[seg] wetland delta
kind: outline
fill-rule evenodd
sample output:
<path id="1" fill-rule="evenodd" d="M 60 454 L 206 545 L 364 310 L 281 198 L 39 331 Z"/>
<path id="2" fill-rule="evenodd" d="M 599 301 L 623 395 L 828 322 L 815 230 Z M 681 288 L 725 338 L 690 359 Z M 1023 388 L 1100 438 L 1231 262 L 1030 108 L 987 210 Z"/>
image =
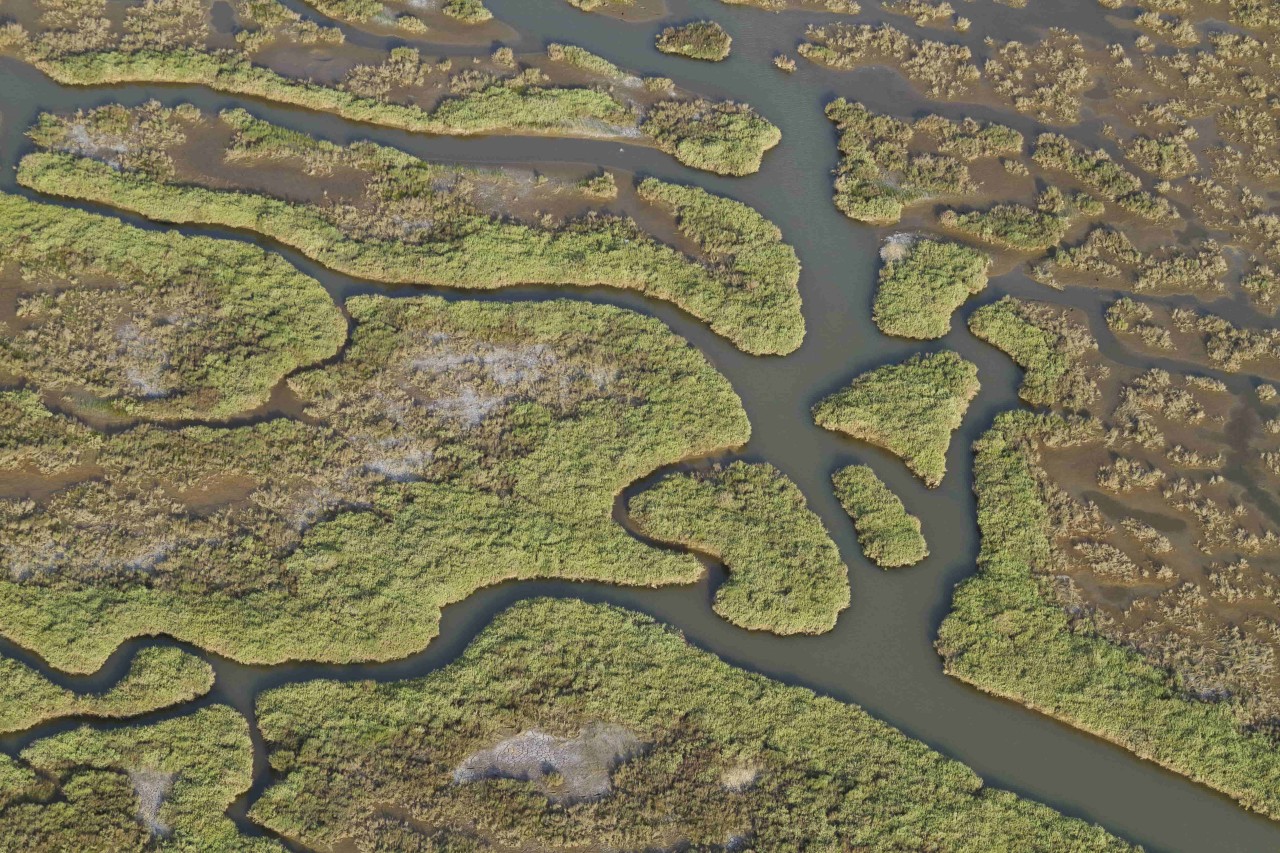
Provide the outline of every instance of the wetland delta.
<path id="1" fill-rule="evenodd" d="M 629 0 L 0 0 L 0 789 L 0 850 L 640 851 L 1044 850 L 1259 851 L 1280 849 L 1280 340 L 1274 313 L 1280 297 L 1280 11 L 1250 0 Z"/>

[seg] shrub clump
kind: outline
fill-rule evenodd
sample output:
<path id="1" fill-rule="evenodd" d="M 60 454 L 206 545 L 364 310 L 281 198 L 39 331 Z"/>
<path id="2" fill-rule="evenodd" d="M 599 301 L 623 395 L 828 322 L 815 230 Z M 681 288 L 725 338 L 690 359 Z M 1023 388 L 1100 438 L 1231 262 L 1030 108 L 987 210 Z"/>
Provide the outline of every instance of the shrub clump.
<path id="1" fill-rule="evenodd" d="M 957 243 L 907 235 L 894 235 L 887 240 L 880 253 L 885 262 L 880 271 L 878 287 L 873 307 L 873 318 L 880 329 L 887 334 L 919 339 L 934 339 L 944 337 L 950 329 L 952 314 L 967 298 L 985 289 L 990 258 L 985 252 Z"/>
<path id="2" fill-rule="evenodd" d="M 750 174 L 759 170 L 764 153 L 778 144 L 781 139 L 781 131 L 745 104 L 699 100 L 666 100 L 658 102 L 645 115 L 640 126 L 642 131 L 654 139 L 656 144 L 686 165 L 716 173 L 736 176 Z"/>
<path id="3" fill-rule="evenodd" d="M 714 605 L 715 612 L 740 627 L 783 634 L 820 633 L 833 629 L 839 612 L 848 606 L 850 596 L 846 568 L 820 519 L 807 506 L 803 495 L 791 480 L 770 465 L 735 462 L 726 467 L 669 477 L 631 500 L 629 508 L 634 521 L 648 535 L 665 542 L 680 544 L 709 554 L 723 561 L 731 574 L 717 592 Z"/>
<path id="4" fill-rule="evenodd" d="M 881 481 L 869 466 L 853 465 L 839 469 L 833 476 L 833 484 L 837 498 L 854 522 L 860 545 L 866 557 L 883 569 L 914 565 L 928 556 L 928 547 L 922 534 L 920 519 L 906 512 L 900 498 Z"/>
<path id="5" fill-rule="evenodd" d="M 901 364 L 884 366 L 861 375 L 844 389 L 824 399 L 814 407 L 813 413 L 818 426 L 881 446 L 903 459 L 908 468 L 932 488 L 940 484 L 946 469 L 946 455 L 952 433 L 960 424 L 971 400 L 979 390 L 976 366 L 952 352 L 914 356 Z"/>
<path id="6" fill-rule="evenodd" d="M 656 47 L 662 52 L 707 61 L 721 61 L 730 54 L 732 38 L 719 23 L 711 21 L 699 21 L 682 25 L 666 27 L 656 38 Z"/>

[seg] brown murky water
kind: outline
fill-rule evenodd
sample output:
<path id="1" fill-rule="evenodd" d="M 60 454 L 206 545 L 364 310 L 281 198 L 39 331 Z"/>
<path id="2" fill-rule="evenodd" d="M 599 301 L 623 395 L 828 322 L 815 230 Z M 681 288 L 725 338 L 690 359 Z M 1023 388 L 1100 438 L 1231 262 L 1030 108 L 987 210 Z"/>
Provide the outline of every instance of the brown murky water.
<path id="1" fill-rule="evenodd" d="M 953 348 L 979 365 L 983 388 L 952 445 L 945 484 L 929 492 L 889 455 L 816 428 L 809 415 L 811 405 L 861 371 L 922 349 L 881 335 L 869 320 L 877 250 L 875 234 L 844 219 L 831 204 L 830 169 L 836 165 L 834 132 L 821 107 L 838 94 L 899 115 L 931 113 L 1004 120 L 1030 136 L 1040 129 L 1034 122 L 976 106 L 925 104 L 897 74 L 876 68 L 853 73 L 829 72 L 805 63 L 788 77 L 768 61 L 776 52 L 792 52 L 807 23 L 830 18 L 805 14 L 774 15 L 703 0 L 671 0 L 671 19 L 715 18 L 734 35 L 734 55 L 715 66 L 662 56 L 651 45 L 659 22 L 633 23 L 579 13 L 560 0 L 488 0 L 496 15 L 527 35 L 510 43 L 515 50 L 539 50 L 550 40 L 578 43 L 638 72 L 665 75 L 696 91 L 748 101 L 783 130 L 784 140 L 756 176 L 732 180 L 693 172 L 653 149 L 607 142 L 502 138 L 428 138 L 191 88 L 138 86 L 81 90 L 59 87 L 18 63 L 0 62 L 0 189 L 15 191 L 11 167 L 28 147 L 21 134 L 40 108 L 69 109 L 110 102 L 191 101 L 208 111 L 241 104 L 266 119 L 340 143 L 368 137 L 427 158 L 490 164 L 590 164 L 693 182 L 752 204 L 780 226 L 806 266 L 801 284 L 809 333 L 801 350 L 781 360 L 743 355 L 671 306 L 614 290 L 526 288 L 483 294 L 431 290 L 451 298 L 512 299 L 580 298 L 621 305 L 659 317 L 702 349 L 741 394 L 755 430 L 742 457 L 772 462 L 795 480 L 826 523 L 850 568 L 854 600 L 834 631 L 823 636 L 783 638 L 733 628 L 709 609 L 719 570 L 695 587 L 640 591 L 600 585 L 547 582 L 503 584 L 445 609 L 440 636 L 424 653 L 382 665 L 249 667 L 207 655 L 218 672 L 214 692 L 200 703 L 229 702 L 252 719 L 254 696 L 281 683 L 319 677 L 395 679 L 419 675 L 450 662 L 497 611 L 522 598 L 539 595 L 573 596 L 627 606 L 681 628 L 690 641 L 739 666 L 861 706 L 943 753 L 969 764 L 990 784 L 1036 799 L 1158 851 L 1259 851 L 1280 849 L 1280 825 L 1245 811 L 1224 797 L 1020 706 L 992 699 L 944 675 L 932 643 L 956 582 L 973 573 L 977 544 L 968 447 L 999 411 L 1015 406 L 1018 372 L 1006 358 L 967 334 L 962 320 L 976 305 L 967 305 L 948 338 L 923 349 Z M 830 491 L 830 473 L 851 462 L 869 463 L 923 521 L 933 554 L 917 567 L 885 573 L 862 559 L 849 522 Z M 1050 24 L 1114 36 L 1094 0 L 1035 0 L 1023 12 L 982 0 L 960 9 L 975 22 L 969 35 L 945 34 L 982 52 L 981 34 L 1030 39 Z M 1083 310 L 1107 357 L 1126 364 L 1188 369 L 1176 360 L 1137 357 L 1116 343 L 1102 317 L 1115 292 L 1080 287 L 1056 294 L 1015 273 L 996 278 L 979 301 L 990 302 L 1007 293 L 1068 304 Z M 333 274 L 282 248 L 289 260 L 324 283 L 338 300 L 364 291 L 408 296 L 423 289 L 383 287 Z M 137 641 L 119 650 L 101 672 L 85 678 L 50 677 L 81 689 L 105 686 L 124 671 Z M 74 724 L 68 720 L 0 740 L 7 751 Z M 259 747 L 255 787 L 232 810 L 238 816 L 271 779 Z M 1259 321 L 1244 304 L 1222 300 L 1212 309 L 1238 323 Z M 490 46 L 450 45 L 445 52 L 488 54 Z M 1233 392 L 1246 393 L 1247 380 L 1224 375 Z M 37 665 L 29 654 L 0 643 L 0 650 Z M 211 229 L 196 232 L 254 238 Z"/>

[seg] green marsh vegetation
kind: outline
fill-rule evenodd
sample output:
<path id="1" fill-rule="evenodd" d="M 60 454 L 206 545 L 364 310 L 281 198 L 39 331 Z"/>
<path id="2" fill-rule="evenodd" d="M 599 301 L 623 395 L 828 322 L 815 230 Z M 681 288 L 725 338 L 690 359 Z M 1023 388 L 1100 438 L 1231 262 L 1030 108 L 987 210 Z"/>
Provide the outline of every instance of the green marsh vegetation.
<path id="1" fill-rule="evenodd" d="M 958 98 L 971 93 L 981 77 L 971 50 L 966 46 L 941 42 L 930 39 L 916 39 L 888 24 L 856 24 L 840 22 L 828 25 L 811 25 L 806 31 L 805 40 L 797 49 L 801 56 L 815 63 L 841 70 L 850 70 L 866 66 L 883 64 L 895 67 L 909 80 L 933 99 L 942 100 Z"/>
<path id="2" fill-rule="evenodd" d="M 0 393 L 0 471 L 33 471 L 63 486 L 46 496 L 0 500 L 0 551 L 10 572 L 0 580 L 0 621 L 7 636 L 65 671 L 92 672 L 127 637 L 163 633 L 244 662 L 273 663 L 295 658 L 341 662 L 398 658 L 423 648 L 437 632 L 440 608 L 502 579 L 552 577 L 648 585 L 694 582 L 703 571 L 695 557 L 643 546 L 611 518 L 616 494 L 662 465 L 743 445 L 751 429 L 733 388 L 697 352 L 658 321 L 616 308 L 569 302 L 493 303 L 360 296 L 345 305 L 355 324 L 349 345 L 335 362 L 292 375 L 288 382 L 303 408 L 301 420 L 275 419 L 245 427 L 164 430 L 148 424 L 104 435 L 47 409 L 29 392 Z"/>
<path id="3" fill-rule="evenodd" d="M 1086 201 L 1078 197 L 1069 199 L 1053 186 L 1038 195 L 1034 208 L 1018 203 L 1000 203 L 984 210 L 975 210 L 963 213 L 952 209 L 944 210 L 939 217 L 939 222 L 943 228 L 960 233 L 970 238 L 1011 251 L 1034 253 L 1053 247 L 1063 239 L 1073 219 L 1082 212 L 1081 207 Z"/>
<path id="4" fill-rule="evenodd" d="M 1035 162 L 1045 168 L 1065 172 L 1108 201 L 1114 202 L 1122 208 L 1156 222 L 1169 222 L 1178 218 L 1178 213 L 1169 200 L 1144 191 L 1142 181 L 1111 158 L 1104 149 L 1090 151 L 1059 134 L 1043 134 L 1037 138 L 1032 156 Z"/>
<path id="5" fill-rule="evenodd" d="M 929 553 L 926 541 L 922 534 L 920 519 L 907 512 L 900 498 L 880 480 L 868 465 L 849 465 L 833 473 L 833 485 L 837 498 L 854 522 L 860 545 L 866 557 L 883 569 L 914 565 L 924 559 Z"/>
<path id="6" fill-rule="evenodd" d="M 879 272 L 879 281 L 873 306 L 873 318 L 880 330 L 887 334 L 916 339 L 934 339 L 944 337 L 950 330 L 953 312 L 969 297 L 985 289 L 991 258 L 984 252 L 961 244 L 908 234 L 896 234 L 886 239 L 880 253 L 884 263 Z"/>
<path id="7" fill-rule="evenodd" d="M 275 386 L 290 372 L 333 356 L 346 338 L 346 322 L 321 285 L 278 257 L 243 243 L 140 229 L 106 217 L 0 194 L 0 288 L 13 295 L 14 319 L 0 326 L 0 369 L 41 390 L 89 395 L 88 405 L 124 415 L 161 420 L 229 417 L 264 404 Z"/>
<path id="8" fill-rule="evenodd" d="M 291 56 L 305 66 L 309 44 L 342 45 L 342 31 L 305 22 L 275 0 L 238 3 L 233 7 L 239 32 L 235 48 L 214 46 L 208 24 L 210 0 L 166 0 L 166 15 L 129 13 L 121 24 L 106 15 L 107 0 L 36 0 L 29 15 L 20 15 L 0 32 L 0 45 L 62 84 L 164 83 L 205 85 L 217 90 L 335 114 L 346 119 L 430 134 L 520 133 L 639 140 L 665 150 L 687 165 L 724 174 L 746 174 L 758 170 L 764 152 L 779 143 L 780 131 L 744 104 L 702 98 L 677 90 L 665 79 L 651 88 L 632 75 L 593 73 L 580 63 L 567 67 L 554 53 L 518 58 L 508 49 L 499 49 L 487 60 L 426 59 L 416 47 L 392 47 L 377 61 L 350 63 L 340 79 L 319 82 L 284 73 L 271 66 L 294 67 L 281 59 Z"/>
<path id="9" fill-rule="evenodd" d="M 494 17 L 481 0 L 447 0 L 434 4 L 415 3 L 399 0 L 389 4 L 378 0 L 304 0 L 307 4 L 328 17 L 351 24 L 378 27 L 415 35 L 429 34 L 433 28 L 453 22 L 475 25 L 491 21 Z"/>
<path id="10" fill-rule="evenodd" d="M 844 389 L 824 399 L 814 407 L 813 414 L 817 425 L 882 447 L 903 459 L 908 468 L 932 488 L 940 484 L 946 469 L 946 454 L 952 434 L 959 426 L 970 402 L 979 390 L 976 366 L 949 350 L 938 353 L 914 356 L 904 362 L 874 369 L 857 377 Z"/>
<path id="11" fill-rule="evenodd" d="M 719 61 L 728 57 L 731 48 L 732 38 L 721 25 L 713 21 L 698 21 L 681 25 L 667 27 L 657 36 L 656 46 L 661 52 L 706 61 Z"/>
<path id="12" fill-rule="evenodd" d="M 347 838 L 369 848 L 503 849 L 526 847 L 642 848 L 655 842 L 716 850 L 732 837 L 757 850 L 828 849 L 1020 849 L 1114 851 L 1131 849 L 1102 830 L 1002 791 L 987 789 L 971 771 L 852 707 L 739 670 L 686 644 L 678 634 L 638 614 L 576 600 L 523 601 L 497 617 L 453 664 L 424 678 L 393 683 L 315 681 L 272 690 L 259 698 L 257 715 L 278 780 L 251 808 L 252 819 L 294 841 L 321 848 Z M 554 774 L 534 765 L 538 751 L 484 771 L 494 746 L 552 742 Z M 604 731 L 629 745 L 575 762 L 575 745 L 598 742 Z M 585 764 L 602 778 L 592 798 L 574 798 Z"/>
<path id="13" fill-rule="evenodd" d="M 934 115 L 910 122 L 875 113 L 860 104 L 839 98 L 826 105 L 826 116 L 837 125 L 841 158 L 835 181 L 835 205 L 851 219 L 874 224 L 890 224 L 899 221 L 905 207 L 933 198 L 969 195 L 980 190 L 968 167 L 974 162 L 1022 151 L 1023 137 L 1014 130 L 995 124 L 982 124 L 969 118 L 957 123 Z"/>
<path id="14" fill-rule="evenodd" d="M 94 694 L 77 693 L 58 686 L 17 660 L 0 657 L 0 733 L 21 731 L 46 721 L 73 716 L 113 718 L 133 716 L 189 701 L 208 692 L 215 680 L 212 668 L 197 657 L 172 647 L 148 647 L 140 650 L 134 657 L 126 674 L 105 692 Z"/>
<path id="15" fill-rule="evenodd" d="M 723 467 L 671 476 L 632 498 L 628 507 L 633 520 L 645 534 L 664 542 L 686 546 L 720 559 L 729 570 L 728 580 L 718 589 L 713 607 L 716 613 L 740 627 L 783 634 L 820 633 L 834 629 L 838 613 L 849 605 L 850 595 L 846 568 L 820 518 L 808 508 L 804 496 L 791 480 L 771 465 L 739 462 Z"/>
<path id="16" fill-rule="evenodd" d="M 988 692 L 1017 701 L 1114 742 L 1147 759 L 1231 795 L 1245 805 L 1273 817 L 1280 816 L 1280 756 L 1270 735 L 1241 726 L 1234 700 L 1201 701 L 1188 695 L 1187 688 L 1165 668 L 1151 663 L 1132 648 L 1108 640 L 1087 620 L 1074 620 L 1054 598 L 1048 576 L 1060 571 L 1051 536 L 1051 496 L 1045 489 L 1039 467 L 1039 447 L 1064 448 L 1102 440 L 1098 422 L 1018 411 L 1003 414 L 975 446 L 975 485 L 981 541 L 978 574 L 957 586 L 952 611 L 940 628 L 938 646 L 948 672 Z"/>
<path id="17" fill-rule="evenodd" d="M 592 286 L 602 284 L 636 290 L 677 304 L 750 353 L 781 354 L 798 348 L 804 331 L 798 291 L 799 261 L 776 227 L 749 206 L 696 189 L 645 179 L 636 186 L 638 198 L 673 215 L 678 232 L 700 249 L 695 258 L 646 234 L 630 217 L 598 211 L 598 193 L 515 170 L 483 170 L 425 162 L 395 149 L 363 141 L 341 146 L 272 125 L 239 110 L 224 111 L 216 120 L 191 109 L 105 107 L 68 116 L 43 115 L 30 135 L 45 151 L 24 157 L 18 175 L 24 185 L 48 193 L 98 201 L 168 222 L 213 224 L 260 232 L 344 273 L 386 282 L 486 288 L 536 283 Z M 210 166 L 182 146 L 185 139 L 228 135 L 222 165 Z M 295 175 L 288 191 L 263 192 L 253 183 L 259 167 L 285 168 Z M 106 148 L 136 151 L 127 163 L 104 162 L 99 152 Z M 539 213 L 543 205 L 571 205 L 565 217 Z M 291 201 L 278 195 L 309 192 L 313 201 Z"/>
<path id="18" fill-rule="evenodd" d="M 87 726 L 38 740 L 22 751 L 17 761 L 0 757 L 0 846 L 8 850 L 153 850 L 281 851 L 277 841 L 241 835 L 225 811 L 252 784 L 252 748 L 247 722 L 230 707 L 217 705 L 157 723 L 100 730 Z"/>
<path id="19" fill-rule="evenodd" d="M 1107 287 L 1121 285 L 1138 293 L 1188 293 L 1210 296 L 1226 293 L 1225 277 L 1230 268 L 1225 247 L 1210 237 L 1190 246 L 1173 245 L 1142 251 L 1122 232 L 1115 228 L 1100 226 L 1091 229 L 1082 241 L 1075 245 L 1055 247 L 1048 258 L 1031 268 L 1031 276 L 1053 287 L 1080 282 Z M 1248 291 L 1248 286 L 1242 281 L 1242 287 Z"/>
<path id="20" fill-rule="evenodd" d="M 1096 364 L 1097 344 L 1085 324 L 1071 319 L 1065 310 L 1043 303 L 1032 303 L 1006 296 L 997 302 L 980 308 L 970 316 L 969 329 L 975 336 L 1006 353 L 1025 372 L 1018 395 L 1031 405 L 1047 407 L 1061 406 L 1070 409 L 1082 409 L 1099 399 L 1098 380 L 1106 375 L 1107 367 Z"/>

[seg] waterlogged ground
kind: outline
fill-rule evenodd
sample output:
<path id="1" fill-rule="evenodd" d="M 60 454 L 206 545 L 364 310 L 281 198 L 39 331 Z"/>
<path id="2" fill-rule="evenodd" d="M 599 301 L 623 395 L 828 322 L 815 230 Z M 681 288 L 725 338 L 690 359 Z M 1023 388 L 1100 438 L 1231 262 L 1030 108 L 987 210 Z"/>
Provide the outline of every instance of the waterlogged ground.
<path id="1" fill-rule="evenodd" d="M 628 115 L 643 117 L 655 98 L 742 100 L 783 132 L 755 175 L 727 179 L 682 165 L 628 132 L 564 137 L 428 136 L 226 92 L 228 87 L 55 84 L 18 58 L 0 60 L 0 190 L 165 231 L 145 217 L 188 223 L 181 234 L 224 237 L 279 257 L 319 283 L 344 312 L 348 341 L 338 346 L 331 308 L 297 303 L 315 331 L 306 343 L 252 335 L 233 312 L 228 322 L 190 326 L 180 309 L 199 303 L 176 285 L 141 311 L 147 280 L 120 288 L 121 267 L 64 259 L 48 274 L 0 269 L 0 324 L 22 344 L 5 349 L 0 382 L 40 393 L 11 396 L 0 436 L 8 591 L 0 829 L 15 848 L 145 849 L 195 840 L 203 849 L 870 848 L 1268 850 L 1280 847 L 1280 827 L 1187 775 L 1272 814 L 1280 515 L 1269 205 L 1274 197 L 1274 118 L 1259 108 L 1274 77 L 1264 53 L 1215 44 L 1250 70 L 1241 87 L 1210 60 L 1193 66 L 1172 56 L 1192 35 L 1168 14 L 1031 0 L 1025 9 L 977 0 L 947 12 L 865 2 L 860 14 L 774 13 L 705 0 L 578 10 L 563 0 L 489 0 L 495 19 L 470 26 L 432 6 L 332 7 L 286 4 L 304 20 L 340 29 L 342 43 L 285 15 L 251 50 L 259 61 L 288 77 L 355 84 L 385 102 L 435 109 L 452 85 L 459 93 L 554 62 L 547 44 L 579 45 L 642 77 L 674 81 L 664 95 L 614 84 Z M 9 169 L 41 150 L 105 162 L 109 176 L 164 176 L 157 184 L 241 190 L 323 211 L 367 235 L 374 196 L 352 161 L 222 158 L 232 143 L 221 110 L 246 109 L 257 120 L 346 147 L 361 139 L 469 171 L 412 202 L 552 231 L 593 212 L 627 218 L 712 283 L 738 282 L 733 266 L 635 193 L 639 180 L 690 183 L 753 208 L 777 227 L 802 264 L 804 343 L 764 357 L 691 302 L 603 279 L 609 287 L 377 282 L 338 273 L 319 247 L 224 217 L 177 215 L 70 181 L 54 188 Z M 986 613 L 980 583 L 945 627 L 955 584 L 976 573 L 972 448 L 999 412 L 1045 405 L 1097 429 L 1035 443 L 1030 495 L 1045 506 L 1047 555 L 1023 563 L 1045 609 Z M 819 428 L 813 406 L 883 366 L 932 352 L 977 367 L 936 430 L 862 403 L 853 435 Z M 832 474 L 865 463 L 920 521 L 928 555 L 888 573 L 864 558 Z M 23 135 L 41 116 L 114 105 L 198 108 L 183 141 L 146 137 L 146 146 L 77 130 L 37 145 Z M 964 283 L 907 305 L 920 274 L 898 232 L 966 244 Z M 713 18 L 733 36 L 731 55 L 719 64 L 667 57 L 653 46 L 667 24 Z M 632 522 L 627 508 L 678 498 L 680 485 L 734 482 L 689 525 Z M 401 44 L 422 45 L 422 56 L 454 60 L 414 90 L 389 88 L 374 66 Z M 1182 16 L 1206 31 L 1275 33 L 1248 4 L 1190 3 Z M 213 3 L 200 48 L 239 50 L 231 31 L 267 7 Z M 837 96 L 897 120 L 852 139 L 823 112 Z M 983 39 L 1064 46 L 1063 26 L 1085 40 L 1031 59 L 1032 82 L 1061 84 L 1052 93 L 1007 72 L 1023 60 Z M 1210 763 L 1162 744 L 1169 731 L 1189 731 L 1241 751 Z M 662 321 L 567 337 L 544 318 L 576 317 L 570 330 L 613 322 L 610 306 Z M 1097 702 L 1098 675 L 1117 649 L 1139 679 Z M 280 464 L 236 454 L 225 437 L 272 431 Z M 1168 731 L 1097 720 L 1097 709 L 1158 708 Z M 902 463 L 924 442 L 943 453 L 930 489 Z M 256 364 L 250 388 L 208 369 L 211 353 Z M 47 294 L 116 294 L 108 320 Z M 636 358 L 620 330 L 673 347 L 661 364 Z M 1038 637 L 1088 636 L 1084 657 L 1047 655 Z M 1002 565 L 997 529 L 984 519 L 981 579 Z M 1047 659 L 1075 694 L 1061 697 L 1026 675 Z M 703 410 L 648 385 L 681 374 Z M 903 261 L 895 288 L 875 298 L 881 259 Z M 146 494 L 150 511 L 112 521 L 105 508 Z M 105 610 L 66 585 L 124 590 Z M 583 678 L 570 658 L 589 645 L 603 679 Z M 554 86 L 592 81 L 580 69 L 547 65 Z M 655 619 L 658 627 L 618 611 L 525 599 L 584 599 Z M 66 530 L 114 530 L 120 541 L 66 538 Z M 752 724 L 699 695 L 733 696 Z M 195 341 L 161 369 L 149 352 Z M 824 569 L 788 583 L 794 562 L 815 559 Z M 288 459 L 332 459 L 318 472 L 288 469 Z M 900 36 L 831 28 L 888 22 Z M 849 569 L 848 590 L 828 569 L 834 552 Z M 1109 73 L 1073 85 L 1081 62 Z M 165 383 L 196 388 L 171 407 Z M 32 4 L 0 10 L 30 25 Z M 196 461 L 170 472 L 155 453 Z M 773 67 L 782 52 L 799 63 L 793 74 Z"/>

